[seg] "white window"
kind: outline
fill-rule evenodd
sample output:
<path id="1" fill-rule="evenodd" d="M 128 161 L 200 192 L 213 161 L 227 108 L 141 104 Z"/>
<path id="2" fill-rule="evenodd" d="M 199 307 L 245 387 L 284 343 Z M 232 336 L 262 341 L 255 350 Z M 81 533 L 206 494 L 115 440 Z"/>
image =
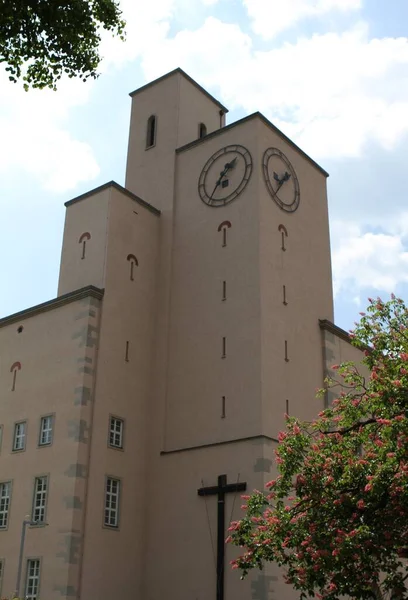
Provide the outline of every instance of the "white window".
<path id="1" fill-rule="evenodd" d="M 37 600 L 39 597 L 39 591 L 40 569 L 40 559 L 31 559 L 27 561 L 27 574 L 26 581 L 25 600 Z"/>
<path id="2" fill-rule="evenodd" d="M 105 501 L 105 505 L 104 522 L 105 526 L 114 528 L 118 527 L 119 521 L 119 509 L 120 487 L 120 480 L 108 477 L 106 480 Z"/>
<path id="3" fill-rule="evenodd" d="M 115 417 L 110 417 L 109 443 L 111 447 L 123 449 L 123 436 L 124 422 L 122 419 Z"/>
<path id="4" fill-rule="evenodd" d="M 50 445 L 52 443 L 53 425 L 53 417 L 50 415 L 41 418 L 40 427 L 39 445 L 42 446 Z"/>
<path id="5" fill-rule="evenodd" d="M 15 424 L 14 432 L 13 447 L 13 451 L 23 450 L 25 449 L 26 433 L 26 422 L 20 422 Z"/>
<path id="6" fill-rule="evenodd" d="M 0 528 L 6 528 L 8 524 L 8 519 L 10 502 L 11 492 L 11 482 L 2 482 L 0 485 Z"/>
<path id="7" fill-rule="evenodd" d="M 48 480 L 47 476 L 36 477 L 35 479 L 33 501 L 32 520 L 37 523 L 41 523 L 45 522 L 46 507 L 47 501 Z"/>

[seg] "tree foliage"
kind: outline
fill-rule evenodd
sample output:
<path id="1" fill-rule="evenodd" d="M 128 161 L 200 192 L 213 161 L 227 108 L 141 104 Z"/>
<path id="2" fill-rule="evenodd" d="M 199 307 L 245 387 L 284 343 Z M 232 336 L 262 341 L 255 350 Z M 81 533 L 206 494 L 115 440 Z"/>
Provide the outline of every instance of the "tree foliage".
<path id="1" fill-rule="evenodd" d="M 266 485 L 268 492 L 255 492 L 247 498 L 245 518 L 231 524 L 229 541 L 245 550 L 233 564 L 245 576 L 251 568 L 262 568 L 265 563 L 274 562 L 284 567 L 286 581 L 299 591 L 302 598 L 315 595 L 333 600 L 343 595 L 364 599 L 385 597 L 408 598 L 407 588 L 408 510 L 408 310 L 402 301 L 392 296 L 390 301 L 370 300 L 370 305 L 352 334 L 353 343 L 364 352 L 364 362 L 370 373 L 366 380 L 351 362 L 333 367 L 337 376 L 327 381 L 327 387 L 338 390 L 338 398 L 311 423 L 300 422 L 294 418 L 288 418 L 286 431 L 280 434 L 276 457 L 279 475 Z"/>
<path id="2" fill-rule="evenodd" d="M 0 0 L 0 63 L 5 63 L 11 81 L 15 82 L 22 78 L 26 91 L 29 87 L 40 88 L 49 87 L 55 89 L 56 84 L 64 72 L 70 77 L 79 76 L 84 80 L 97 77 L 97 69 L 101 59 L 98 52 L 102 28 L 124 38 L 124 24 L 117 0 Z"/>

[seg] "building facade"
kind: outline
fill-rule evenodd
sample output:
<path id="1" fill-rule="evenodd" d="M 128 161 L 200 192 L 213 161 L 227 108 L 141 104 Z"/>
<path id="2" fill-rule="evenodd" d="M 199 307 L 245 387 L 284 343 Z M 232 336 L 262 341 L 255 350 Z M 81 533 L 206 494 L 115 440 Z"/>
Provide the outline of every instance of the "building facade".
<path id="1" fill-rule="evenodd" d="M 133 93 L 125 188 L 111 182 L 66 203 L 67 208 L 57 298 L 0 320 L 1 447 L 0 452 L 0 596 L 17 591 L 31 600 L 106 600 L 114 598 L 149 600 L 261 600 L 296 597 L 273 565 L 242 580 L 228 566 L 236 554 L 234 547 L 220 550 L 220 498 L 213 487 L 220 483 L 234 484 L 225 493 L 224 521 L 240 518 L 240 488 L 260 489 L 274 476 L 274 450 L 287 413 L 311 419 L 331 398 L 315 400 L 315 392 L 336 361 L 360 359 L 345 333 L 334 325 L 326 183 L 327 173 L 258 112 L 226 126 L 226 109 L 179 68 Z M 22 527 L 26 535 L 20 561 Z"/>

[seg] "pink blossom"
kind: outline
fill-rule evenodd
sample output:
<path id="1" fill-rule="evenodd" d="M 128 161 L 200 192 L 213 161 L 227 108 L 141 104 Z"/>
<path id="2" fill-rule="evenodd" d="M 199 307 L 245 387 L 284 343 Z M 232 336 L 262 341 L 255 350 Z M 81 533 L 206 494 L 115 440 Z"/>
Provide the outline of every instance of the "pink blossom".
<path id="1" fill-rule="evenodd" d="M 365 504 L 363 500 L 361 498 L 357 503 L 357 508 L 361 509 L 365 508 Z"/>
<path id="2" fill-rule="evenodd" d="M 271 488 L 275 486 L 276 484 L 276 480 L 272 480 L 268 482 L 265 485 L 266 488 Z"/>
<path id="3" fill-rule="evenodd" d="M 366 484 L 366 485 L 364 489 L 365 492 L 368 492 L 372 490 L 372 485 L 373 484 L 370 483 Z"/>
<path id="4" fill-rule="evenodd" d="M 295 424 L 293 428 L 293 432 L 296 436 L 297 435 L 301 433 L 301 431 L 298 425 Z"/>
<path id="5" fill-rule="evenodd" d="M 392 383 L 397 387 L 401 387 L 402 385 L 402 384 L 401 380 L 394 380 Z"/>
<path id="6" fill-rule="evenodd" d="M 225 542 L 226 544 L 231 542 L 232 541 L 232 537 L 230 536 L 228 536 L 225 540 Z"/>

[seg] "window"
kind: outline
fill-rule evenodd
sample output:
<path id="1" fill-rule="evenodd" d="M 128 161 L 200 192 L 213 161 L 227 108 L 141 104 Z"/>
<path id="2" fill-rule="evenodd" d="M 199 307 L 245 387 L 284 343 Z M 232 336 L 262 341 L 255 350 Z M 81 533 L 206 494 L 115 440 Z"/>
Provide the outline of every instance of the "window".
<path id="1" fill-rule="evenodd" d="M 200 123 L 199 126 L 199 138 L 203 138 L 206 134 L 207 136 L 207 128 L 205 124 L 204 123 Z"/>
<path id="2" fill-rule="evenodd" d="M 11 482 L 2 482 L 0 485 L 0 529 L 5 529 L 8 525 L 8 521 L 10 501 L 11 493 Z"/>
<path id="3" fill-rule="evenodd" d="M 15 424 L 14 432 L 13 445 L 13 451 L 18 451 L 26 449 L 25 448 L 26 434 L 26 422 L 20 422 Z"/>
<path id="4" fill-rule="evenodd" d="M 33 500 L 32 516 L 32 520 L 37 523 L 44 523 L 45 519 L 47 499 L 48 481 L 48 476 L 41 476 L 36 478 L 35 477 Z"/>
<path id="5" fill-rule="evenodd" d="M 123 447 L 123 436 L 124 422 L 122 419 L 115 417 L 110 417 L 109 441 L 109 445 L 112 447 L 122 449 Z"/>
<path id="6" fill-rule="evenodd" d="M 40 422 L 40 426 L 39 445 L 44 446 L 50 445 L 52 443 L 53 429 L 53 415 L 47 415 L 49 416 L 42 417 Z"/>
<path id="7" fill-rule="evenodd" d="M 26 579 L 25 600 L 37 600 L 39 597 L 39 591 L 40 569 L 40 559 L 29 559 L 27 562 L 27 574 Z"/>
<path id="8" fill-rule="evenodd" d="M 152 115 L 151 115 L 148 120 L 147 125 L 146 148 L 149 148 L 155 145 L 156 141 L 156 116 Z"/>
<path id="9" fill-rule="evenodd" d="M 105 502 L 104 525 L 108 527 L 117 528 L 119 523 L 119 507 L 120 485 L 120 480 L 109 477 L 106 479 Z"/>

